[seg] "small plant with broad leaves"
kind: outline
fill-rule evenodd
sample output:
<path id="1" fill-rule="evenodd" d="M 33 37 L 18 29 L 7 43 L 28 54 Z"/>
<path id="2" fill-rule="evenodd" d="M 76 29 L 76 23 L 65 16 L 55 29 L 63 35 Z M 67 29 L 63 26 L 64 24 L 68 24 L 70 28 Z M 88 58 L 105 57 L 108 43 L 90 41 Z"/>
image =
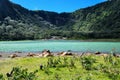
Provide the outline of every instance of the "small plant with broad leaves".
<path id="1" fill-rule="evenodd" d="M 5 80 L 2 74 L 0 74 L 0 80 Z"/>
<path id="2" fill-rule="evenodd" d="M 61 80 L 61 77 L 57 74 L 55 74 L 54 77 L 55 80 Z"/>
<path id="3" fill-rule="evenodd" d="M 76 66 L 75 67 L 75 62 L 71 57 L 70 62 L 70 66 L 71 68 L 75 68 Z"/>
<path id="4" fill-rule="evenodd" d="M 49 75 L 50 73 L 49 67 L 45 65 L 43 70 L 45 74 Z"/>
<path id="5" fill-rule="evenodd" d="M 91 70 L 92 68 L 92 66 L 96 61 L 93 57 L 89 56 L 85 56 L 87 57 L 83 57 L 82 56 L 81 61 L 83 68 L 85 68 L 87 70 Z"/>
<path id="6" fill-rule="evenodd" d="M 9 80 L 34 80 L 38 77 L 36 77 L 36 73 L 39 72 L 37 70 L 33 72 L 28 72 L 28 70 L 26 69 L 21 69 L 21 67 L 14 67 L 11 72 L 6 74 L 8 79 Z"/>

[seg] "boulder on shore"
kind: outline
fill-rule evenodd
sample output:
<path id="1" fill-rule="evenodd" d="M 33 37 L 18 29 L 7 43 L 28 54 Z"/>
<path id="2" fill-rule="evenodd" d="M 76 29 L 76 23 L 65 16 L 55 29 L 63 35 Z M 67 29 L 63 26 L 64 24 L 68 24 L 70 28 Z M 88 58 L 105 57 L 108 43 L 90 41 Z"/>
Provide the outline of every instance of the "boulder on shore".
<path id="1" fill-rule="evenodd" d="M 71 52 L 62 52 L 57 54 L 60 56 L 73 56 L 73 53 Z"/>
<path id="2" fill-rule="evenodd" d="M 16 54 L 12 54 L 9 56 L 7 57 L 13 58 L 20 57 Z"/>
<path id="3" fill-rule="evenodd" d="M 100 56 L 107 57 L 109 55 L 106 53 L 96 52 L 93 54 Z"/>
<path id="4" fill-rule="evenodd" d="M 42 57 L 46 57 L 53 56 L 53 54 L 51 54 L 50 50 L 46 50 L 42 51 Z"/>
<path id="5" fill-rule="evenodd" d="M 3 56 L 1 55 L 0 55 L 1 58 Z"/>
<path id="6" fill-rule="evenodd" d="M 113 56 L 116 57 L 120 57 L 120 54 L 117 54 L 113 53 Z"/>
<path id="7" fill-rule="evenodd" d="M 28 57 L 32 57 L 36 56 L 36 54 L 30 53 L 27 54 Z"/>
<path id="8" fill-rule="evenodd" d="M 98 52 L 93 53 L 96 55 L 100 55 L 102 53 L 98 51 Z"/>

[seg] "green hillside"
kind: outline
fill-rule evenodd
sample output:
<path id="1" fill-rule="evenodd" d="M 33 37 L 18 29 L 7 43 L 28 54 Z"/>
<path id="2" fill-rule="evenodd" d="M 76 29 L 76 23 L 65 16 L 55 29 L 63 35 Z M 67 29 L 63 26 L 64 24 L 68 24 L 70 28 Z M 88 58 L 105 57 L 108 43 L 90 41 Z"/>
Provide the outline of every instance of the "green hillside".
<path id="1" fill-rule="evenodd" d="M 74 25 L 73 26 L 73 30 L 76 31 L 80 31 L 88 33 L 92 34 L 91 35 L 91 37 L 98 38 L 119 38 L 120 32 L 120 8 L 119 4 L 120 6 L 120 1 L 118 0 L 111 0 L 113 1 L 109 1 L 102 3 L 98 4 L 92 7 L 90 7 L 83 9 L 78 10 L 74 12 L 73 13 L 74 17 L 75 16 L 76 21 Z"/>
<path id="2" fill-rule="evenodd" d="M 0 40 L 22 40 L 31 39 L 29 40 L 38 39 L 49 39 L 53 37 L 54 36 L 56 36 L 60 38 L 66 37 L 68 39 L 94 39 L 98 38 L 99 39 L 103 38 L 105 39 L 112 38 L 117 39 L 115 38 L 120 38 L 120 5 L 120 1 L 118 0 L 113 0 L 100 3 L 94 6 L 78 10 L 74 11 L 76 12 L 68 13 L 60 13 L 45 11 L 34 11 L 28 10 L 17 4 L 13 3 L 8 0 L 0 0 Z"/>

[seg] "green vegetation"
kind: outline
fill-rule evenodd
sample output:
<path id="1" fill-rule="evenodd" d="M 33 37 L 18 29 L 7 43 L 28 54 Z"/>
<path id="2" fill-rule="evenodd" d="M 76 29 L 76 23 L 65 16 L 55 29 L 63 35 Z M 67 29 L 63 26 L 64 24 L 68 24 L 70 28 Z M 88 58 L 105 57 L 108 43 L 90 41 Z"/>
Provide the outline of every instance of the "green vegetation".
<path id="1" fill-rule="evenodd" d="M 3 80 L 23 80 L 119 80 L 120 78 L 120 58 L 115 57 L 111 56 L 112 55 L 106 57 L 102 56 L 99 56 L 92 55 L 88 56 L 80 56 L 62 57 L 57 57 L 39 58 L 18 58 L 12 59 L 0 60 L 0 74 L 1 72 L 0 79 Z M 11 74 L 10 76 L 6 76 L 6 73 Z"/>
<path id="2" fill-rule="evenodd" d="M 50 39 L 54 36 L 56 36 L 60 38 L 61 39 L 65 37 L 65 38 L 70 39 L 105 39 L 120 38 L 120 5 L 120 0 L 112 0 L 97 4 L 97 5 L 90 7 L 78 10 L 74 11 L 76 12 L 68 13 L 60 13 L 44 11 L 31 11 L 24 8 L 19 5 L 12 3 L 8 0 L 0 0 L 0 12 L 3 12 L 1 13 L 0 14 L 0 40 L 23 40 L 43 39 Z"/>
<path id="3" fill-rule="evenodd" d="M 27 69 L 22 69 L 24 70 L 20 69 L 22 68 L 16 67 L 12 69 L 11 73 L 7 73 L 7 76 L 8 80 L 36 80 L 36 76 L 35 75 L 37 71 L 37 70 L 33 72 L 31 72 L 29 73 Z"/>

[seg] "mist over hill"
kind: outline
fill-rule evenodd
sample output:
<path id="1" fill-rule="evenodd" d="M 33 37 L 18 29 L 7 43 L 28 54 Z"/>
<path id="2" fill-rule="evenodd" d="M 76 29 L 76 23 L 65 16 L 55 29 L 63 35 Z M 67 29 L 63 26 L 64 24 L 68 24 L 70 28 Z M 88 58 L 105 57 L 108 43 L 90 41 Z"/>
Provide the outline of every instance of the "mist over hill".
<path id="1" fill-rule="evenodd" d="M 59 13 L 46 11 L 38 10 L 40 11 L 35 11 L 29 10 L 17 4 L 13 3 L 8 0 L 0 0 L 0 40 L 24 40 L 28 39 L 32 40 L 37 39 L 49 39 L 53 37 L 54 36 L 61 38 L 65 37 L 69 39 L 83 39 L 110 38 L 120 38 L 120 0 L 113 0 L 100 3 L 94 6 L 89 7 L 82 9 L 76 10 L 75 12 L 69 13 Z"/>

